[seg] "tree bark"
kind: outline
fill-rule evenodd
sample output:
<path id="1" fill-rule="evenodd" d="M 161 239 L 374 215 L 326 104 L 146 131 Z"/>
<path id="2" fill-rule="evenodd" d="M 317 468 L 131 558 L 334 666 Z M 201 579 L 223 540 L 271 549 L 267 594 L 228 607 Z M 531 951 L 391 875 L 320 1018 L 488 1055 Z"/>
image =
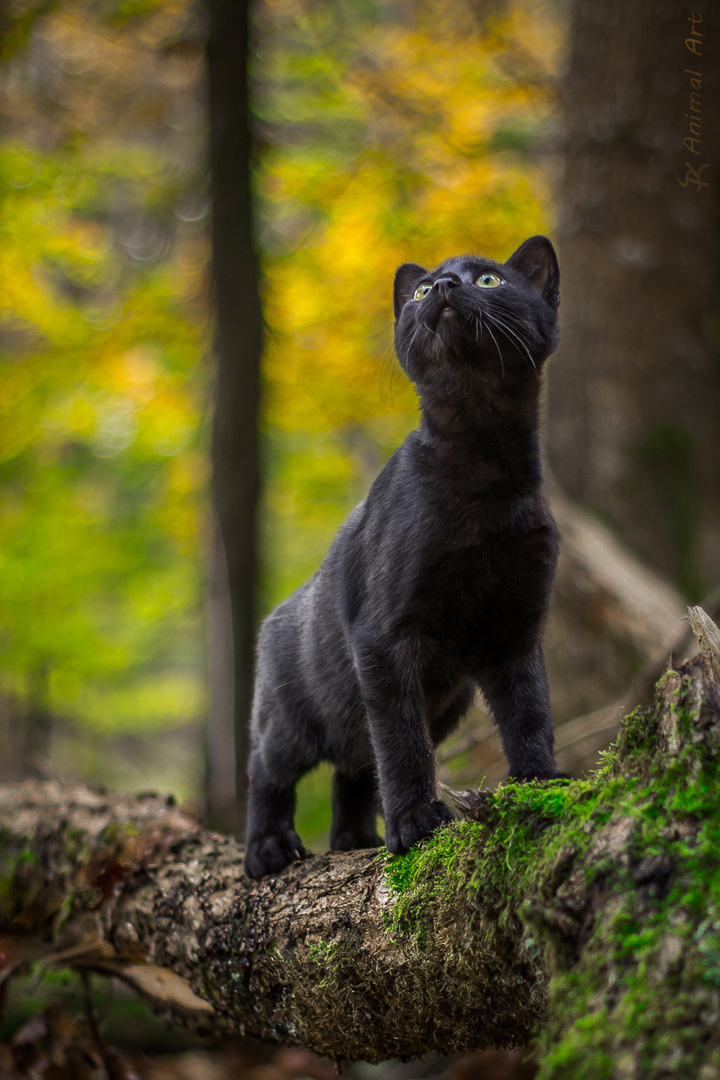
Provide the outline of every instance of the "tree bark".
<path id="1" fill-rule="evenodd" d="M 720 632 L 700 609 L 689 614 L 702 654 L 662 675 L 653 708 L 625 718 L 616 748 L 602 771 L 585 781 L 505 786 L 496 793 L 468 792 L 455 797 L 470 819 L 441 829 L 432 839 L 402 858 L 367 850 L 310 857 L 275 877 L 252 883 L 241 875 L 242 848 L 233 840 L 208 833 L 158 797 L 105 796 L 84 788 L 27 782 L 0 788 L 0 930 L 5 963 L 29 957 L 116 973 L 149 995 L 172 1020 L 307 1046 L 335 1058 L 369 1060 L 540 1042 L 541 1077 L 562 1080 L 584 1077 L 716 1079 L 720 1074 L 720 876 L 720 811 L 716 794 L 720 780 Z"/>
<path id="2" fill-rule="evenodd" d="M 560 265 L 562 269 L 561 345 L 550 372 L 547 441 L 552 471 L 570 497 L 596 509 L 649 564 L 698 597 L 720 581 L 720 371 L 708 321 L 717 311 L 718 220 L 720 107 L 719 19 L 716 5 L 705 3 L 696 11 L 673 0 L 573 0 L 569 56 L 561 85 L 561 173 L 556 193 Z M 700 169 L 700 185 L 688 180 L 689 167 Z"/>
<path id="3" fill-rule="evenodd" d="M 214 1009 L 214 1015 L 175 1010 L 175 1020 L 202 1024 L 202 1030 L 238 1033 L 308 1047 L 335 1058 L 369 1060 L 525 1043 L 543 1014 L 545 996 L 542 969 L 509 934 L 501 933 L 478 954 L 463 954 L 462 943 L 475 937 L 473 903 L 460 905 L 442 934 L 456 938 L 457 955 L 448 962 L 446 945 L 419 951 L 416 943 L 388 930 L 394 904 L 384 861 L 375 850 L 319 855 L 294 864 L 279 876 L 252 883 L 242 873 L 242 849 L 234 840 L 203 831 L 160 799 L 97 795 L 85 788 L 27 782 L 0 789 L 0 830 L 4 841 L 0 880 L 11 880 L 10 899 L 0 903 L 0 931 L 55 938 L 62 958 L 68 950 L 80 949 L 80 962 L 108 971 L 108 963 L 138 960 L 178 973 Z M 99 913 L 94 924 L 68 922 L 57 937 L 56 925 L 63 906 Z M 99 940 L 112 950 L 98 956 Z M 119 877 L 122 885 L 105 895 Z"/>
<path id="4" fill-rule="evenodd" d="M 260 395 L 260 360 L 264 338 L 258 283 L 258 261 L 253 237 L 250 181 L 252 157 L 247 71 L 249 0 L 205 0 L 208 17 L 207 62 L 209 120 L 209 154 L 211 177 L 213 274 L 217 312 L 216 331 L 217 370 L 212 448 L 214 497 L 223 541 L 232 616 L 235 786 L 237 814 L 225 824 L 241 829 L 247 788 L 248 720 L 251 702 L 255 627 L 256 515 L 259 487 L 258 419 Z M 209 807 L 216 819 L 226 815 L 227 805 Z"/>

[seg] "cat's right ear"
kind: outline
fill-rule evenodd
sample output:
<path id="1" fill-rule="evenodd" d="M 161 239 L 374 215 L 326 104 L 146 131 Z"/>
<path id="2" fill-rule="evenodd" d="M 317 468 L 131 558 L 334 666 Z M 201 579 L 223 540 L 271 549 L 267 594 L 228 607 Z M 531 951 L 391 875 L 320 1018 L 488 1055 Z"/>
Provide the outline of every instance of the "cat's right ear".
<path id="1" fill-rule="evenodd" d="M 398 268 L 395 275 L 393 295 L 395 320 L 397 319 L 404 305 L 412 296 L 419 281 L 423 278 L 428 276 L 428 271 L 417 264 L 411 263 L 405 263 Z"/>

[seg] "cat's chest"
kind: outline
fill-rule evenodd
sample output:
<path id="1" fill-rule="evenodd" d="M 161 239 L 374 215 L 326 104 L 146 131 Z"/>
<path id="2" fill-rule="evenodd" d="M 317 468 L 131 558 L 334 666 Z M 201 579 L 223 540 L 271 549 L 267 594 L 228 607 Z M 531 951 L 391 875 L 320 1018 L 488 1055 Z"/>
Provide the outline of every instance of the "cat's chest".
<path id="1" fill-rule="evenodd" d="M 421 539 L 418 549 L 419 559 L 433 562 L 438 556 L 442 559 L 458 559 L 460 566 L 466 561 L 470 567 L 483 560 L 488 549 L 497 547 L 499 537 L 520 537 L 544 524 L 548 515 L 545 505 L 535 492 L 525 495 L 511 495 L 502 483 L 476 491 L 453 490 L 448 484 L 448 491 L 431 491 L 430 496 L 420 501 Z"/>
<path id="2" fill-rule="evenodd" d="M 515 513 L 497 514 L 490 520 L 475 521 L 459 516 L 455 521 L 449 516 L 435 541 L 418 550 L 407 578 L 406 607 L 422 632 L 441 638 L 475 637 L 485 628 L 495 623 L 501 612 L 512 610 L 519 621 L 545 606 L 553 576 L 557 554 L 557 534 L 551 517 L 542 504 L 517 508 Z"/>

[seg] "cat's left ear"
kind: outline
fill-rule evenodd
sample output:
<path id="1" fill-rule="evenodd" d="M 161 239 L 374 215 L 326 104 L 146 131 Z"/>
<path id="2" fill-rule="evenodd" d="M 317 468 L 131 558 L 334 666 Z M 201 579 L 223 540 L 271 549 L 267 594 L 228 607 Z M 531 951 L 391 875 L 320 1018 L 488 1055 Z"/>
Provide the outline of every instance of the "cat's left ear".
<path id="1" fill-rule="evenodd" d="M 548 237 L 537 235 L 526 240 L 510 257 L 506 262 L 525 277 L 533 287 L 540 291 L 543 297 L 550 307 L 556 309 L 559 304 L 559 266 L 554 248 Z"/>
<path id="2" fill-rule="evenodd" d="M 428 271 L 417 264 L 411 263 L 405 263 L 398 268 L 395 275 L 393 295 L 395 320 L 397 319 L 404 305 L 412 296 L 419 281 L 423 278 L 428 276 Z"/>

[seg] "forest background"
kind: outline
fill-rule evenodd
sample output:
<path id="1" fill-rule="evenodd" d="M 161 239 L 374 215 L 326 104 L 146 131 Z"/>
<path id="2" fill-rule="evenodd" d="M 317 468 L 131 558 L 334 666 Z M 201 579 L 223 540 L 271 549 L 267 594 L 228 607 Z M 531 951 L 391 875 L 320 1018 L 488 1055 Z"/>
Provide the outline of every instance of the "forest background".
<path id="1" fill-rule="evenodd" d="M 687 251 L 673 264 L 653 248 L 659 221 L 651 182 L 619 189 L 616 219 L 650 205 L 655 213 L 629 229 L 602 221 L 602 199 L 587 195 L 585 261 L 572 251 L 572 213 L 557 195 L 572 176 L 573 158 L 556 111 L 573 43 L 568 9 L 556 0 L 453 4 L 452 17 L 432 2 L 265 0 L 255 6 L 250 69 L 256 234 L 266 332 L 260 436 L 263 488 L 258 529 L 257 619 L 313 573 L 340 523 L 417 418 L 415 395 L 392 356 L 390 288 L 395 267 L 406 259 L 429 265 L 468 249 L 501 259 L 533 232 L 565 236 L 563 307 L 593 260 L 592 237 L 608 233 L 610 256 L 596 255 L 599 286 L 624 301 L 642 290 L 652 313 L 639 326 L 618 316 L 619 332 L 639 359 L 628 387 L 620 353 L 617 375 L 596 369 L 596 398 L 614 420 L 610 432 L 573 399 L 572 374 L 589 357 L 573 352 L 578 321 L 593 333 L 591 306 L 570 305 L 565 351 L 551 367 L 550 454 L 554 472 L 592 518 L 569 519 L 567 534 L 584 529 L 611 546 L 607 524 L 628 543 L 643 589 L 663 602 L 633 627 L 607 580 L 598 591 L 586 562 L 559 589 L 559 605 L 582 611 L 579 621 L 557 620 L 549 642 L 556 715 L 563 720 L 612 702 L 646 661 L 681 634 L 682 599 L 701 599 L 720 578 L 720 533 L 716 471 L 717 372 L 711 274 L 690 288 Z M 6 780 L 33 769 L 126 789 L 171 791 L 201 807 L 232 787 L 232 723 L 228 716 L 227 603 L 210 497 L 210 435 L 214 390 L 204 11 L 187 0 L 78 0 L 72 3 L 11 5 L 5 18 L 0 84 L 0 774 Z M 678 228 L 704 235 L 706 265 L 714 265 L 717 233 L 706 230 L 708 191 L 681 188 L 685 119 L 679 107 L 663 138 L 677 159 Z M 672 341 L 678 383 L 697 378 L 688 407 L 672 379 L 658 380 L 665 396 L 643 427 L 638 421 L 653 365 L 653 337 Z M 322 845 L 329 809 L 327 773 L 321 770 L 303 782 L 299 829 L 311 846 Z M 687 13 L 673 6 L 669 40 L 677 76 L 671 99 L 681 103 Z M 611 136 L 595 131 L 594 152 L 605 159 L 635 151 L 632 136 L 614 117 Z M 680 278 L 700 313 L 692 332 L 675 341 L 667 285 L 674 285 L 678 325 L 695 312 L 682 308 Z M 481 780 L 487 763 L 467 743 L 452 766 L 463 781 Z M 624 665 L 597 644 L 609 628 L 634 649 Z M 716 379 L 698 389 L 708 354 Z M 669 99 L 645 76 L 642 85 L 667 107 Z M 612 52 L 614 29 L 609 18 L 600 45 Z M 624 557 L 606 546 L 603 567 Z M 595 169 L 612 199 L 609 170 Z"/>

